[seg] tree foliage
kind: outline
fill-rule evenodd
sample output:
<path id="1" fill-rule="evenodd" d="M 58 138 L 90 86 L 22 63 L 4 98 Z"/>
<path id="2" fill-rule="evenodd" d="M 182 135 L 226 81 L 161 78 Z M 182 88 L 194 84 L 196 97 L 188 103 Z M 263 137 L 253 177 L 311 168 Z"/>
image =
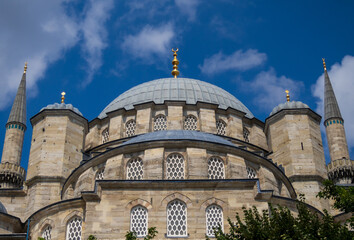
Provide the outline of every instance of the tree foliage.
<path id="1" fill-rule="evenodd" d="M 268 239 L 273 240 L 301 240 L 306 239 L 310 240 L 315 239 L 339 239 L 344 240 L 349 239 L 353 239 L 354 235 L 349 231 L 347 227 L 335 222 L 332 216 L 331 217 L 326 210 L 323 217 L 318 214 L 310 211 L 303 201 L 297 204 L 298 215 L 294 216 L 287 207 L 277 206 L 276 208 L 269 204 L 269 210 L 265 210 L 261 213 L 259 213 L 256 207 L 249 209 L 243 209 L 244 216 L 243 221 L 237 213 L 235 223 L 228 219 L 230 230 L 228 233 L 223 233 L 220 227 L 215 230 L 215 237 L 219 240 L 257 240 L 264 240 Z"/>
<path id="2" fill-rule="evenodd" d="M 144 240 L 150 240 L 152 239 L 157 235 L 158 231 L 157 232 L 156 227 L 152 227 L 148 228 L 148 233 L 146 237 L 144 237 Z M 135 232 L 129 231 L 128 231 L 126 235 L 125 234 L 126 240 L 137 240 L 137 237 Z"/>

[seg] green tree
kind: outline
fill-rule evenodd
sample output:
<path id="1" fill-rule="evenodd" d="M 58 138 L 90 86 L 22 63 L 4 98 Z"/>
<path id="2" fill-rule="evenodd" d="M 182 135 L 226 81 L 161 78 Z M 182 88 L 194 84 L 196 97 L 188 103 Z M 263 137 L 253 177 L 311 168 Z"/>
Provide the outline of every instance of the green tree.
<path id="1" fill-rule="evenodd" d="M 94 235 L 90 235 L 87 240 L 97 240 L 97 239 Z"/>
<path id="2" fill-rule="evenodd" d="M 150 240 L 152 239 L 157 235 L 158 231 L 157 232 L 156 227 L 152 227 L 148 228 L 148 233 L 146 237 L 144 237 L 144 240 Z M 135 232 L 129 231 L 128 231 L 126 235 L 125 234 L 126 240 L 137 240 L 137 237 Z"/>
<path id="3" fill-rule="evenodd" d="M 352 240 L 354 237 L 353 233 L 349 231 L 346 225 L 335 223 L 333 218 L 326 210 L 323 217 L 318 214 L 311 211 L 301 200 L 297 205 L 298 215 L 294 216 L 287 207 L 280 206 L 276 207 L 269 205 L 269 210 L 264 210 L 260 214 L 256 207 L 250 209 L 243 209 L 244 215 L 243 221 L 237 213 L 235 223 L 228 219 L 230 230 L 228 233 L 223 233 L 221 228 L 215 229 L 215 237 L 219 240 L 234 240 L 238 239 L 245 240 L 264 240 L 269 239 L 274 240 L 283 239 L 281 240 L 326 239 L 343 240 L 350 239 Z"/>

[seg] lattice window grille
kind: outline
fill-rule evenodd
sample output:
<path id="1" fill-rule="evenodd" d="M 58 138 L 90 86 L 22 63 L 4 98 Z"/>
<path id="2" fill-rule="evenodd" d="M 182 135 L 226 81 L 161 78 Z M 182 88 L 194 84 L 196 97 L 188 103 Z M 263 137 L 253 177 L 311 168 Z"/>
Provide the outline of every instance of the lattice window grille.
<path id="1" fill-rule="evenodd" d="M 159 116 L 155 117 L 154 122 L 154 131 L 168 130 L 167 129 L 167 121 L 165 116 L 163 115 L 157 115 Z"/>
<path id="2" fill-rule="evenodd" d="M 196 117 L 192 115 L 188 115 L 185 119 L 184 124 L 184 129 L 186 130 L 190 130 L 194 131 L 197 130 L 197 119 Z"/>
<path id="3" fill-rule="evenodd" d="M 141 206 L 135 206 L 131 211 L 131 227 L 130 229 L 131 231 L 136 233 L 137 237 L 144 237 L 147 235 L 148 223 L 148 214 L 147 209 Z"/>
<path id="4" fill-rule="evenodd" d="M 182 202 L 178 200 L 174 200 L 168 204 L 167 211 L 167 236 L 170 237 L 186 237 L 187 235 L 187 209 L 186 205 Z"/>
<path id="5" fill-rule="evenodd" d="M 249 129 L 243 128 L 243 137 L 245 142 L 249 142 L 249 136 L 250 132 L 247 130 Z"/>
<path id="6" fill-rule="evenodd" d="M 216 122 L 217 134 L 220 135 L 225 135 L 226 133 L 226 124 L 225 122 L 221 120 L 217 120 Z"/>
<path id="7" fill-rule="evenodd" d="M 175 153 L 170 155 L 169 155 L 166 160 L 166 174 L 167 179 L 173 180 L 178 179 L 184 179 L 185 175 L 184 170 L 185 166 L 184 165 L 184 159 L 182 155 L 180 154 Z"/>
<path id="8" fill-rule="evenodd" d="M 80 217 L 74 217 L 68 222 L 67 227 L 67 233 L 66 240 L 81 240 L 81 235 L 82 221 Z"/>
<path id="9" fill-rule="evenodd" d="M 214 230 L 216 228 L 220 226 L 223 231 L 223 213 L 222 208 L 216 205 L 210 205 L 206 210 L 206 228 L 207 236 L 210 237 L 215 237 Z"/>
<path id="10" fill-rule="evenodd" d="M 253 179 L 257 177 L 256 171 L 252 168 L 250 167 L 246 167 L 247 173 L 247 175 L 249 179 Z"/>
<path id="11" fill-rule="evenodd" d="M 43 231 L 42 235 L 42 239 L 43 238 L 46 240 L 51 240 L 51 233 L 52 227 L 49 225 L 47 225 Z"/>
<path id="12" fill-rule="evenodd" d="M 104 178 L 104 169 L 99 169 L 96 174 L 96 180 L 103 180 Z"/>
<path id="13" fill-rule="evenodd" d="M 102 143 L 105 143 L 109 141 L 109 131 L 107 127 L 104 131 L 103 129 L 102 136 Z"/>
<path id="14" fill-rule="evenodd" d="M 140 158 L 136 158 L 131 160 L 130 160 L 127 165 L 127 179 L 130 180 L 142 180 L 143 178 L 143 162 Z"/>
<path id="15" fill-rule="evenodd" d="M 134 120 L 129 120 L 126 124 L 126 136 L 129 137 L 134 136 L 135 134 L 136 125 L 136 121 Z"/>
<path id="16" fill-rule="evenodd" d="M 223 179 L 225 178 L 225 174 L 224 163 L 220 158 L 215 157 L 211 157 L 208 162 L 208 173 L 209 179 Z"/>

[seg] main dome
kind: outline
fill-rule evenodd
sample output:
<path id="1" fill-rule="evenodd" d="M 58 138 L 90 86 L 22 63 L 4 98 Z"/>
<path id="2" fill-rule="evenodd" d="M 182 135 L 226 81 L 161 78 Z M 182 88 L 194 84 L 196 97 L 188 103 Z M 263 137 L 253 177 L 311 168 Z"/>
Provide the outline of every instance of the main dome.
<path id="1" fill-rule="evenodd" d="M 111 112 L 120 109 L 130 110 L 134 108 L 134 105 L 150 102 L 154 102 L 156 104 L 162 104 L 166 101 L 183 101 L 187 104 L 195 104 L 199 102 L 209 103 L 218 105 L 218 108 L 226 110 L 226 109 L 231 108 L 244 112 L 248 118 L 253 118 L 254 116 L 245 105 L 232 95 L 226 91 L 212 84 L 198 80 L 186 78 L 163 78 L 144 83 L 136 86 L 128 90 L 120 95 L 109 104 L 100 114 L 98 118 L 102 119 L 106 117 L 108 112 Z"/>

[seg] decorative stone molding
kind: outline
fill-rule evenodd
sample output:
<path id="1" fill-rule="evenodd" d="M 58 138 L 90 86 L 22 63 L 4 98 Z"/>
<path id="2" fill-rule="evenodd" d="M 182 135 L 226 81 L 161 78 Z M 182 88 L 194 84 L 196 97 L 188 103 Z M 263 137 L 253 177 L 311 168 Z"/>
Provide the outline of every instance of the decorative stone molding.
<path id="1" fill-rule="evenodd" d="M 175 199 L 178 199 L 184 202 L 187 206 L 187 207 L 191 207 L 192 205 L 192 201 L 186 196 L 180 193 L 176 192 L 176 193 L 171 194 L 164 198 L 161 203 L 162 205 L 166 205 L 166 207 L 168 203 Z"/>
<path id="2" fill-rule="evenodd" d="M 0 184 L 1 188 L 19 188 L 23 186 L 24 179 L 26 174 L 25 169 L 16 164 L 15 164 L 7 162 L 3 163 L 0 163 Z"/>
<path id="3" fill-rule="evenodd" d="M 151 209 L 152 207 L 152 206 L 148 201 L 141 199 L 137 199 L 132 201 L 127 204 L 126 209 L 130 210 L 129 211 L 134 207 L 138 205 L 140 205 L 146 208 L 147 209 Z"/>
<path id="4" fill-rule="evenodd" d="M 327 165 L 328 177 L 328 178 L 336 183 L 347 183 L 349 184 L 354 182 L 354 161 L 349 159 L 343 159 L 334 160 Z"/>

